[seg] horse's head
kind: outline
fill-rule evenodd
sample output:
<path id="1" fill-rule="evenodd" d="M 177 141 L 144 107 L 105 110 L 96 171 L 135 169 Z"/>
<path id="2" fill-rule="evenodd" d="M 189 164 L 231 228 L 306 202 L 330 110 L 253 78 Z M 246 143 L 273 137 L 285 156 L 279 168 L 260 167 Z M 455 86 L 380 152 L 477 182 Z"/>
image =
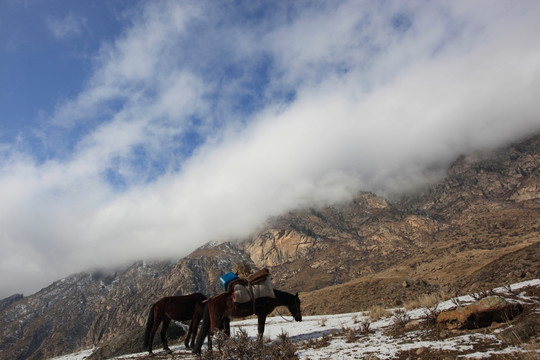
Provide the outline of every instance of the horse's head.
<path id="1" fill-rule="evenodd" d="M 296 321 L 302 321 L 301 306 L 301 302 L 299 298 L 298 293 L 295 293 L 297 294 L 293 296 L 293 301 L 288 304 L 288 309 Z"/>

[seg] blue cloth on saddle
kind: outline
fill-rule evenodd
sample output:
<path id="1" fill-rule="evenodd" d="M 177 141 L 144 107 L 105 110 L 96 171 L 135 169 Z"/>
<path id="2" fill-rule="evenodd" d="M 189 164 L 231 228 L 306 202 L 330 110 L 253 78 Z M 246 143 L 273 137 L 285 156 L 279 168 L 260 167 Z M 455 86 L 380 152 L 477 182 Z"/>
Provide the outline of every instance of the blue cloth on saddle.
<path id="1" fill-rule="evenodd" d="M 225 291 L 227 291 L 227 287 L 229 283 L 233 280 L 237 279 L 238 277 L 235 273 L 231 272 L 230 272 L 220 277 L 220 284 L 221 288 Z"/>

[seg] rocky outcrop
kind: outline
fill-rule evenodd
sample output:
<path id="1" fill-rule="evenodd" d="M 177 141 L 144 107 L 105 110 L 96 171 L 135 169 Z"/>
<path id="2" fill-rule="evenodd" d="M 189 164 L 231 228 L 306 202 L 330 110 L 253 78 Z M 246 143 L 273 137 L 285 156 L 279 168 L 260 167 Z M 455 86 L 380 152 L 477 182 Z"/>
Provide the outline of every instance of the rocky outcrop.
<path id="1" fill-rule="evenodd" d="M 475 329 L 489 326 L 495 322 L 505 322 L 511 320 L 523 311 L 523 306 L 519 304 L 508 303 L 504 298 L 497 296 L 488 296 L 469 305 L 464 307 L 460 307 L 454 310 L 450 310 L 442 312 L 437 316 L 437 322 L 441 328 L 453 330 L 454 329 Z"/>
<path id="2" fill-rule="evenodd" d="M 5 308 L 18 301 L 24 298 L 23 294 L 16 294 L 7 298 L 0 300 L 0 311 Z"/>

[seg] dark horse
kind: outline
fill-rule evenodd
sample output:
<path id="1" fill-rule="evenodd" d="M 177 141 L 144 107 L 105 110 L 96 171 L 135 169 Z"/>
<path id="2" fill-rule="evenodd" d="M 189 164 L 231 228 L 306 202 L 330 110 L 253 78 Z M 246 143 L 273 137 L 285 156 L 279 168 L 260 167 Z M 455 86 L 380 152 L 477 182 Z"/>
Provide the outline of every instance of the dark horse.
<path id="1" fill-rule="evenodd" d="M 153 304 L 150 311 L 146 325 L 146 329 L 144 337 L 144 348 L 147 348 L 149 353 L 152 354 L 152 345 L 155 334 L 161 322 L 163 322 L 162 328 L 160 334 L 163 345 L 163 348 L 166 352 L 171 353 L 167 343 L 166 334 L 167 329 L 171 320 L 182 321 L 191 320 L 188 332 L 185 339 L 185 344 L 186 348 L 190 348 L 188 343 L 191 336 L 191 348 L 193 347 L 198 327 L 203 315 L 204 308 L 203 303 L 208 297 L 200 293 L 196 293 L 190 295 L 165 297 Z"/>
<path id="2" fill-rule="evenodd" d="M 204 339 L 208 334 L 208 345 L 211 350 L 211 337 L 215 328 L 222 327 L 222 320 L 229 317 L 236 318 L 243 318 L 254 314 L 258 316 L 258 335 L 261 340 L 264 332 L 266 317 L 278 306 L 287 306 L 289 311 L 296 321 L 302 321 L 300 305 L 300 300 L 298 294 L 294 295 L 274 288 L 275 298 L 263 297 L 255 300 L 255 304 L 251 301 L 244 304 L 238 304 L 234 302 L 230 293 L 223 293 L 210 298 L 206 303 L 202 325 L 197 338 L 193 352 L 200 355 Z"/>

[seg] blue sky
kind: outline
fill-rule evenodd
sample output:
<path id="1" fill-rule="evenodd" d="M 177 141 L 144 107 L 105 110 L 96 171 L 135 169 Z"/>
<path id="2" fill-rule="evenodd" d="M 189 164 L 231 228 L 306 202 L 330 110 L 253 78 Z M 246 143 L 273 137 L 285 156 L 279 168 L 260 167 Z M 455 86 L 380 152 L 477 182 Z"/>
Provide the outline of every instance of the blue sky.
<path id="1" fill-rule="evenodd" d="M 540 52 L 535 34 L 540 33 L 540 4 L 536 1 L 448 1 L 294 1 L 13 1 L 0 1 L 0 195 L 3 199 L 0 209 L 0 298 L 16 292 L 31 293 L 61 277 L 90 268 L 125 264 L 138 259 L 180 258 L 208 241 L 244 238 L 268 218 L 298 207 L 322 206 L 351 199 L 358 191 L 372 191 L 382 195 L 407 192 L 442 177 L 445 169 L 460 153 L 500 146 L 540 131 Z"/>
<path id="2" fill-rule="evenodd" d="M 2 139 L 11 142 L 20 133 L 21 125 L 32 127 L 40 125 L 39 112 L 44 114 L 52 112 L 59 99 L 75 96 L 81 89 L 82 81 L 91 75 L 93 54 L 98 50 L 102 41 L 107 39 L 111 40 L 122 30 L 121 8 L 112 6 L 123 2 L 108 2 L 62 1 L 3 1 L 0 5 L 0 43 L 2 51 L 0 111 L 2 119 Z"/>

